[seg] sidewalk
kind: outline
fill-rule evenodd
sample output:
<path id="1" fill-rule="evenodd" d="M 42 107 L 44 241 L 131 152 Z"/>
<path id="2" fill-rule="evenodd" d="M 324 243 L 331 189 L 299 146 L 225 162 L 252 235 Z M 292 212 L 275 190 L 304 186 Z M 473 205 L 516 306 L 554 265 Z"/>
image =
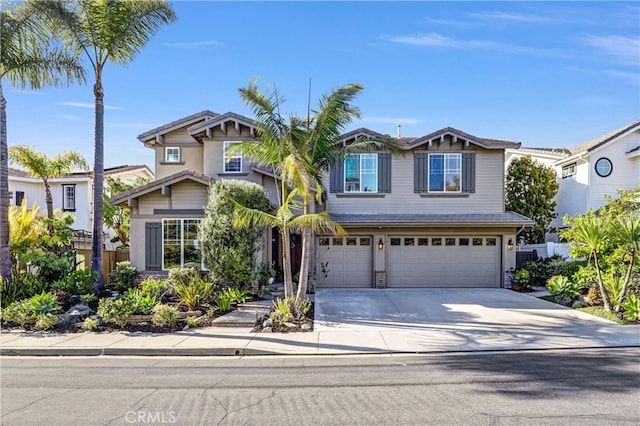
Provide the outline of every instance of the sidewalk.
<path id="1" fill-rule="evenodd" d="M 548 320 L 542 323 L 525 309 L 519 309 L 518 314 L 524 319 L 504 325 L 483 321 L 429 322 L 407 323 L 393 321 L 352 324 L 321 320 L 317 311 L 314 331 L 293 333 L 252 333 L 250 328 L 207 327 L 166 334 L 136 333 L 93 333 L 57 334 L 30 332 L 0 332 L 0 355 L 37 356 L 88 356 L 111 355 L 150 356 L 236 356 L 259 355 L 322 355 L 455 352 L 478 351 L 527 350 L 621 347 L 640 347 L 640 326 L 622 326 L 578 311 L 560 312 L 555 308 L 548 313 Z M 571 315 L 574 319 L 570 323 L 552 315 Z M 476 309 L 478 314 L 486 314 L 487 307 L 479 305 Z M 492 315 L 509 315 L 502 308 Z"/>

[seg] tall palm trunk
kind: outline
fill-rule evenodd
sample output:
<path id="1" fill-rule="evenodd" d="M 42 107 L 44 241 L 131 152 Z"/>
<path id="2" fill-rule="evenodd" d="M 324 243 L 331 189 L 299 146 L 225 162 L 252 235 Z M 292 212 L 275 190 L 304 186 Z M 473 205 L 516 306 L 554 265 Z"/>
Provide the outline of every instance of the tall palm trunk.
<path id="1" fill-rule="evenodd" d="M 604 286 L 601 272 L 598 259 L 597 253 L 594 249 L 593 253 L 594 257 L 594 261 L 596 269 L 598 286 L 599 286 L 600 293 L 602 296 L 604 307 L 606 311 L 611 312 L 611 307 Z"/>
<path id="2" fill-rule="evenodd" d="M 47 179 L 44 180 L 45 190 L 45 198 L 47 209 L 47 217 L 50 219 L 54 218 L 53 217 L 53 198 L 51 193 L 50 186 Z M 65 194 L 63 194 L 64 198 Z"/>
<path id="3" fill-rule="evenodd" d="M 299 275 L 298 291 L 297 292 L 296 299 L 300 301 L 306 298 L 306 294 L 308 289 L 308 280 L 311 258 L 313 234 L 311 229 L 306 228 L 302 230 L 302 258 Z M 304 206 L 304 214 L 310 214 L 309 201 L 305 199 Z"/>
<path id="4" fill-rule="evenodd" d="M 9 280 L 11 277 L 11 266 L 9 240 L 9 224 L 8 219 L 9 199 L 8 176 L 8 147 L 7 130 L 6 101 L 3 94 L 1 79 L 0 82 L 0 277 Z"/>
<path id="5" fill-rule="evenodd" d="M 281 233 L 282 245 L 283 273 L 284 282 L 285 298 L 293 296 L 293 283 L 291 259 L 290 232 L 288 228 L 283 224 L 280 230 Z M 287 195 L 287 186 L 283 178 L 281 182 L 282 187 L 281 191 L 282 199 L 282 205 L 284 205 Z"/>
<path id="6" fill-rule="evenodd" d="M 91 269 L 97 273 L 97 280 L 94 284 L 94 290 L 100 290 L 104 288 L 102 269 L 103 261 L 102 257 L 103 235 L 102 231 L 103 225 L 102 214 L 103 216 L 103 183 L 104 161 L 104 93 L 101 81 L 101 67 L 96 68 L 96 81 L 94 86 L 95 106 L 95 125 L 94 170 L 93 206 L 92 249 L 92 256 Z"/>

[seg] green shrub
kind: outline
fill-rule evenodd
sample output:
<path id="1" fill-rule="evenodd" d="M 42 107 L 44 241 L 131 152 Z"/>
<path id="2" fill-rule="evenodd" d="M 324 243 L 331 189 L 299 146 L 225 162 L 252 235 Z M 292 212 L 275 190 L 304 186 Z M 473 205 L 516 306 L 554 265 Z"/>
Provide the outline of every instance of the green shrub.
<path id="1" fill-rule="evenodd" d="M 12 274 L 11 282 L 0 278 L 0 306 L 5 307 L 17 300 L 30 298 L 47 290 L 48 284 L 37 276 L 28 274 Z"/>
<path id="2" fill-rule="evenodd" d="M 152 310 L 159 302 L 154 296 L 148 295 L 143 294 L 141 290 L 135 288 L 131 288 L 125 293 L 125 297 L 131 300 L 135 306 L 135 311 L 146 315 L 150 314 Z"/>
<path id="3" fill-rule="evenodd" d="M 61 280 L 55 282 L 52 288 L 56 290 L 61 289 L 66 291 L 72 295 L 76 295 L 76 296 L 93 293 L 93 284 L 97 279 L 97 272 L 90 270 L 75 270 Z"/>
<path id="4" fill-rule="evenodd" d="M 174 288 L 177 285 L 188 285 L 197 279 L 201 278 L 200 272 L 194 268 L 190 267 L 184 268 L 174 268 L 169 271 L 169 281 Z"/>
<path id="5" fill-rule="evenodd" d="M 528 270 L 523 268 L 517 271 L 514 276 L 514 279 L 519 281 L 519 282 L 523 287 L 524 288 L 528 288 L 531 280 L 530 279 L 530 274 Z"/>
<path id="6" fill-rule="evenodd" d="M 185 320 L 186 325 L 190 328 L 196 328 L 199 326 L 198 322 L 198 318 L 194 316 L 187 316 Z"/>
<path id="7" fill-rule="evenodd" d="M 41 294 L 33 296 L 30 300 L 31 309 L 36 316 L 48 314 L 52 314 L 58 312 L 60 308 L 58 299 L 56 295 L 52 292 L 47 293 L 43 291 Z"/>
<path id="8" fill-rule="evenodd" d="M 134 287 L 135 280 L 139 273 L 138 269 L 134 266 L 128 261 L 124 261 L 116 263 L 116 268 L 110 275 L 111 281 L 115 283 L 116 289 L 121 292 L 123 292 L 130 288 Z"/>
<path id="9" fill-rule="evenodd" d="M 311 302 L 307 299 L 300 301 L 297 300 L 295 296 L 284 299 L 277 299 L 273 301 L 272 310 L 270 317 L 274 323 L 279 324 L 296 320 L 297 321 L 303 320 L 308 312 L 310 312 L 312 306 Z"/>
<path id="10" fill-rule="evenodd" d="M 86 330 L 94 330 L 98 329 L 100 322 L 99 320 L 95 318 L 94 318 L 89 317 L 85 318 L 82 324 L 82 328 Z"/>
<path id="11" fill-rule="evenodd" d="M 46 313 L 41 315 L 38 315 L 35 324 L 35 328 L 42 330 L 48 330 L 54 328 L 59 322 L 59 318 L 54 314 L 50 313 Z"/>
<path id="12" fill-rule="evenodd" d="M 580 295 L 580 291 L 581 287 L 580 285 L 569 280 L 566 276 L 557 275 L 550 278 L 547 284 L 547 287 L 551 295 L 558 297 L 565 298 L 572 300 L 576 299 Z"/>
<path id="13" fill-rule="evenodd" d="M 152 297 L 160 301 L 162 301 L 165 297 L 170 295 L 174 293 L 172 288 L 168 279 L 159 279 L 150 277 L 142 281 L 139 286 L 139 290 L 143 295 Z"/>
<path id="14" fill-rule="evenodd" d="M 183 305 L 185 305 L 188 310 L 193 311 L 209 300 L 212 293 L 212 283 L 208 282 L 200 277 L 198 273 L 197 278 L 193 279 L 187 284 L 182 283 L 174 284 L 173 288 L 178 298 Z"/>
<path id="15" fill-rule="evenodd" d="M 219 308 L 221 312 L 227 312 L 231 310 L 231 306 L 234 300 L 233 295 L 229 292 L 225 290 L 218 294 L 216 298 L 216 303 Z"/>
<path id="16" fill-rule="evenodd" d="M 233 287 L 228 287 L 227 290 L 232 298 L 232 300 L 238 303 L 244 303 L 252 297 L 252 294 L 250 290 L 246 289 L 239 288 Z"/>
<path id="17" fill-rule="evenodd" d="M 624 314 L 629 320 L 636 321 L 640 321 L 640 299 L 634 295 L 631 295 L 627 297 L 625 302 L 620 305 L 624 310 Z"/>
<path id="18" fill-rule="evenodd" d="M 115 323 L 121 328 L 125 327 L 129 320 L 130 320 L 136 309 L 135 303 L 130 298 L 122 297 L 114 300 L 106 299 L 107 298 L 100 299 L 97 312 L 99 316 L 103 318 L 105 321 Z"/>
<path id="19" fill-rule="evenodd" d="M 4 322 L 9 322 L 19 324 L 23 329 L 28 324 L 34 323 L 33 311 L 31 307 L 31 299 L 23 299 L 14 302 L 1 310 L 1 317 Z"/>
<path id="20" fill-rule="evenodd" d="M 163 304 L 159 304 L 154 307 L 152 317 L 152 321 L 154 325 L 166 327 L 167 326 L 174 327 L 178 320 L 178 312 L 177 308 L 169 305 Z"/>
<path id="21" fill-rule="evenodd" d="M 527 262 L 524 264 L 522 269 L 526 269 L 530 275 L 530 286 L 544 286 L 551 277 L 558 275 L 563 275 L 571 278 L 578 270 L 581 266 L 586 265 L 586 261 L 569 261 L 562 257 L 557 255 L 544 259 L 540 258 L 536 260 Z"/>
<path id="22" fill-rule="evenodd" d="M 612 308 L 616 303 L 622 291 L 624 283 L 624 277 L 621 275 L 613 273 L 607 273 L 602 275 L 603 285 L 607 294 L 606 296 L 609 302 Z"/>

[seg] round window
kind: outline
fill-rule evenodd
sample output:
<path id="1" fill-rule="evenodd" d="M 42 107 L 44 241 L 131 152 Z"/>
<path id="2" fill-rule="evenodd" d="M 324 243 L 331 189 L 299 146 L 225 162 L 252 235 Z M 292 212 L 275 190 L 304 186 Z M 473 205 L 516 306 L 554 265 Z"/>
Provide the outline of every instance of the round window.
<path id="1" fill-rule="evenodd" d="M 610 175 L 612 171 L 612 165 L 611 161 L 607 158 L 602 158 L 598 159 L 595 164 L 595 170 L 598 175 L 602 177 L 606 177 Z"/>

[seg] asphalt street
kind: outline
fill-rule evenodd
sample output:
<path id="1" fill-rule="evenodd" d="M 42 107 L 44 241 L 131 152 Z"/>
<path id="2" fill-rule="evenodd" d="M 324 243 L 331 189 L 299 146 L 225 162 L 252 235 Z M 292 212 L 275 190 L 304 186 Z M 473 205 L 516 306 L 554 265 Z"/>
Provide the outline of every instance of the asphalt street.
<path id="1" fill-rule="evenodd" d="M 611 349 L 462 353 L 430 355 L 292 356 L 246 357 L 44 357 L 1 357 L 1 425 L 112 425 L 145 424 L 207 425 L 213 424 L 274 425 L 450 425 L 509 425 L 513 424 L 550 425 L 640 425 L 640 348 L 616 348 Z"/>

